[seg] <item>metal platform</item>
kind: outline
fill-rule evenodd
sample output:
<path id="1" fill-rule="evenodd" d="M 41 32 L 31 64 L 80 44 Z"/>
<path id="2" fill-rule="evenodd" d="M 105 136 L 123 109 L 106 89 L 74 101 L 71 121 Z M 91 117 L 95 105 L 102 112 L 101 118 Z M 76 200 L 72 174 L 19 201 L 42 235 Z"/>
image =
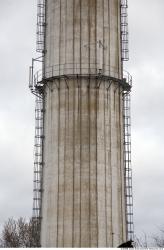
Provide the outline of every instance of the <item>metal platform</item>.
<path id="1" fill-rule="evenodd" d="M 126 71 L 123 72 L 123 76 L 119 76 L 118 72 L 114 69 L 110 69 L 109 65 L 103 65 L 103 69 L 99 70 L 97 64 L 64 64 L 60 65 L 56 65 L 49 67 L 44 70 L 44 75 L 42 70 L 40 70 L 35 73 L 34 72 L 33 64 L 30 68 L 29 87 L 33 93 L 41 93 L 44 86 L 47 82 L 51 82 L 55 80 L 64 79 L 64 80 L 77 79 L 93 79 L 97 80 L 97 87 L 101 86 L 101 81 L 106 81 L 111 82 L 118 84 L 122 87 L 122 89 L 128 92 L 131 90 L 132 84 L 132 78 L 130 74 Z"/>

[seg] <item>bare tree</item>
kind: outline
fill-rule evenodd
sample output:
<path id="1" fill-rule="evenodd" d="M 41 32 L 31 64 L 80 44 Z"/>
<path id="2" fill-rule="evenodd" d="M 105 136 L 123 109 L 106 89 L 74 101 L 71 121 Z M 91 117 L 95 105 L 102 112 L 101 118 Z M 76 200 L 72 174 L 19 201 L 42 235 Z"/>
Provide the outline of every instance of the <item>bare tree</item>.
<path id="1" fill-rule="evenodd" d="M 14 218 L 10 218 L 4 225 L 4 226 L 0 240 L 0 243 L 1 247 L 13 248 L 17 248 L 22 247 L 22 248 L 31 247 L 38 247 L 39 245 L 39 232 L 35 230 L 37 228 L 34 220 L 30 219 L 31 220 L 27 222 L 24 218 L 20 218 L 17 220 L 12 219 Z"/>
<path id="2" fill-rule="evenodd" d="M 152 237 L 154 241 L 155 245 L 156 246 L 162 248 L 164 247 L 164 229 L 160 228 L 160 235 L 155 235 Z"/>
<path id="3" fill-rule="evenodd" d="M 155 247 L 164 248 L 164 229 L 160 228 L 159 229 L 159 233 L 158 233 L 154 235 L 149 236 L 145 233 L 143 233 L 143 236 L 139 237 L 135 236 L 135 247 L 144 248 Z"/>
<path id="4" fill-rule="evenodd" d="M 143 236 L 141 237 L 135 236 L 134 243 L 135 241 L 135 247 L 140 248 L 148 248 L 148 237 L 145 232 L 144 234 L 143 232 Z"/>

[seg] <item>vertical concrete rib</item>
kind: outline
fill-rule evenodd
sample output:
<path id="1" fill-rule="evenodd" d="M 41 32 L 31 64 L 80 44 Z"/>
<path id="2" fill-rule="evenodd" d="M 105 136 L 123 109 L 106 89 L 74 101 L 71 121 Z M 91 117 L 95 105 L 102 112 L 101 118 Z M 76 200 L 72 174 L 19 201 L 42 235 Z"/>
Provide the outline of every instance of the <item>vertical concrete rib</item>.
<path id="1" fill-rule="evenodd" d="M 109 33 L 110 35 L 109 28 L 109 2 L 108 0 L 104 0 L 103 13 L 104 20 L 103 21 L 103 31 L 104 37 L 103 42 L 104 46 L 103 55 L 104 71 L 109 73 L 110 71 L 110 65 L 109 67 L 110 63 L 110 40 Z"/>
<path id="2" fill-rule="evenodd" d="M 51 17 L 53 21 L 52 23 L 53 23 L 51 31 L 51 42 L 53 49 L 54 50 L 50 51 L 51 57 L 51 59 L 49 67 L 53 66 L 54 65 L 59 65 L 59 61 L 60 55 L 59 56 L 60 49 L 59 51 L 60 43 L 60 1 L 54 2 L 56 1 L 49 0 L 53 2 L 51 12 Z M 59 66 L 58 69 L 59 71 Z"/>
<path id="3" fill-rule="evenodd" d="M 116 124 L 117 142 L 117 179 L 119 180 L 118 183 L 117 190 L 118 188 L 118 195 L 117 193 L 118 199 L 118 217 L 119 225 L 121 225 L 117 230 L 118 234 L 118 242 L 120 242 L 122 237 L 122 210 L 121 204 L 122 192 L 122 184 L 121 177 L 120 166 L 121 162 L 120 153 L 120 140 L 121 142 L 120 133 L 120 119 L 119 106 L 119 102 L 120 90 L 119 85 L 116 90 L 116 115 Z"/>
<path id="4" fill-rule="evenodd" d="M 66 145 L 65 166 L 65 192 L 64 213 L 64 247 L 67 247 L 72 246 L 73 234 L 73 230 L 72 232 L 73 226 L 73 222 L 72 224 L 73 216 L 73 115 L 72 117 L 73 107 L 72 88 L 70 85 L 68 90 L 67 88 L 66 97 L 66 142 L 65 140 Z"/>
<path id="5" fill-rule="evenodd" d="M 60 70 L 60 74 L 62 74 L 63 73 L 64 65 L 66 62 L 66 24 L 67 20 L 66 13 L 66 6 L 67 2 L 65 0 L 61 0 L 60 5 L 60 36 L 59 47 L 60 45 L 59 50 L 59 60 Z"/>
<path id="6" fill-rule="evenodd" d="M 117 110 L 118 104 L 117 92 L 118 88 L 117 86 L 113 86 L 114 95 L 113 96 L 113 113 L 112 120 L 113 118 L 112 127 L 113 125 L 112 132 L 113 130 L 112 143 L 113 141 L 112 150 L 113 165 L 112 172 L 113 172 L 112 179 L 113 186 L 112 187 L 112 198 L 113 196 L 112 205 L 112 210 L 115 211 L 112 216 L 113 218 L 113 235 L 114 245 L 116 245 L 119 240 L 120 229 L 119 210 L 119 198 L 120 200 L 119 193 L 119 186 L 120 184 L 119 175 L 118 148 L 118 133 L 117 135 L 118 129 L 117 131 L 118 114 Z"/>
<path id="7" fill-rule="evenodd" d="M 75 94 L 74 113 L 74 137 L 75 135 L 74 140 L 75 145 L 74 148 L 74 182 L 74 233 L 73 231 L 74 237 L 73 235 L 74 241 L 74 247 L 80 247 L 80 208 L 81 204 L 80 187 L 80 145 L 80 111 L 79 92 L 79 88 L 75 88 Z"/>
<path id="8" fill-rule="evenodd" d="M 89 121 L 88 110 L 88 88 L 87 90 L 88 81 L 81 79 L 81 97 L 80 95 L 81 101 L 81 247 L 86 247 L 90 245 L 89 238 L 89 139 L 88 135 L 89 131 L 89 124 L 88 119 Z M 83 0 L 81 3 L 81 73 L 84 74 L 88 73 L 89 59 L 89 45 L 88 47 L 89 39 L 89 35 L 88 18 L 89 20 L 88 11 L 88 0 Z"/>
<path id="9" fill-rule="evenodd" d="M 60 111 L 59 124 L 60 128 L 58 136 L 59 136 L 59 178 L 59 183 L 58 206 L 58 238 L 57 245 L 60 247 L 64 246 L 63 245 L 64 239 L 63 235 L 64 235 L 63 229 L 64 219 L 64 176 L 65 156 L 65 144 L 64 146 L 65 138 L 65 89 L 63 86 L 63 82 L 60 82 L 59 99 Z"/>
<path id="10" fill-rule="evenodd" d="M 97 140 L 97 128 L 96 121 L 97 99 L 95 87 L 96 87 L 96 83 L 91 80 L 90 79 L 89 98 L 89 120 L 90 124 L 89 129 L 89 133 L 90 139 L 89 137 L 90 145 L 90 199 L 90 247 L 97 247 L 98 243 L 98 235 L 97 210 L 97 156 L 97 146 L 96 148 Z M 97 47 L 96 26 L 96 13 L 97 9 L 96 4 L 96 0 L 90 0 L 89 5 L 89 57 L 90 71 L 91 75 L 96 73 L 96 53 Z"/>
<path id="11" fill-rule="evenodd" d="M 73 216 L 73 95 L 72 97 L 73 89 L 73 85 L 71 81 L 71 83 L 67 82 L 67 79 L 65 79 L 66 89 L 67 87 L 66 96 L 66 111 L 65 109 L 66 115 L 66 141 L 65 172 L 65 193 L 64 214 L 64 247 L 72 246 L 73 230 L 72 232 L 73 226 L 72 220 Z M 66 27 L 66 64 L 68 64 L 67 73 L 68 75 L 70 70 L 69 63 L 71 66 L 73 62 L 73 0 L 67 0 L 66 11 L 67 22 Z"/>
<path id="12" fill-rule="evenodd" d="M 88 4 L 88 0 L 81 0 L 81 73 L 84 74 L 90 73 L 89 72 L 89 45 L 90 47 L 89 40 L 89 29 L 88 24 L 89 20 L 88 11 L 89 6 Z"/>
<path id="13" fill-rule="evenodd" d="M 110 84 L 112 83 L 108 83 L 107 95 L 106 104 L 106 111 L 107 109 L 106 116 L 106 204 L 107 222 L 106 220 L 107 226 L 107 247 L 113 246 L 112 245 L 112 234 L 113 230 L 112 225 L 112 183 L 111 156 L 111 108 L 110 110 L 111 104 L 111 97 Z"/>
<path id="14" fill-rule="evenodd" d="M 51 227 L 50 232 L 50 239 L 51 245 L 56 245 L 57 243 L 57 219 L 58 215 L 57 211 L 58 211 L 57 205 L 58 197 L 58 168 L 54 168 L 53 166 L 55 165 L 58 166 L 58 160 L 59 162 L 58 155 L 58 147 L 56 147 L 56 145 L 55 141 L 59 142 L 58 141 L 58 134 L 59 130 L 58 123 L 58 118 L 60 110 L 59 107 L 58 93 L 57 91 L 53 91 L 52 94 L 52 99 L 51 106 L 52 104 L 51 113 L 51 122 L 52 126 L 51 135 L 51 151 L 50 149 L 52 160 L 51 165 L 51 169 L 52 169 L 49 174 L 50 174 L 50 180 L 49 180 L 52 186 L 50 191 L 51 197 L 50 209 L 52 214 L 48 215 L 48 219 L 50 222 Z M 55 225 L 54 227 L 54 223 L 51 219 L 51 218 L 53 215 L 54 212 L 55 214 Z M 54 111 L 54 110 L 57 110 L 56 115 Z M 55 98 L 56 102 L 53 101 Z M 53 191 L 56 190 L 56 192 Z M 55 238 L 54 236 L 55 234 Z"/>
<path id="15" fill-rule="evenodd" d="M 111 186 L 111 210 L 112 216 L 111 214 L 112 220 L 112 246 L 115 246 L 115 236 L 116 232 L 115 227 L 116 226 L 115 224 L 117 220 L 117 214 L 114 212 L 117 211 L 117 190 L 114 188 L 117 187 L 116 170 L 117 167 L 116 162 L 116 143 L 115 138 L 116 134 L 115 127 L 115 101 L 114 92 L 115 86 L 112 84 L 110 89 L 111 99 L 110 107 L 111 111 L 111 183 L 112 181 Z"/>
<path id="16" fill-rule="evenodd" d="M 98 67 L 99 67 L 101 60 L 103 63 L 103 52 L 101 56 L 100 51 L 100 50 L 102 51 L 104 50 L 103 46 L 104 48 L 103 30 L 103 1 L 105 0 L 97 0 L 97 4 L 96 17 L 97 23 L 96 21 L 97 28 L 96 26 L 97 32 L 96 31 L 97 38 L 97 42 L 96 40 L 97 46 L 97 63 Z"/>
<path id="17" fill-rule="evenodd" d="M 96 0 L 90 0 L 89 4 L 89 45 L 88 43 L 89 49 L 89 55 L 90 69 L 90 73 L 93 74 L 97 72 L 95 72 L 96 56 L 96 50 L 97 46 L 96 35 Z"/>
<path id="18" fill-rule="evenodd" d="M 88 104 L 88 89 L 86 86 L 86 82 L 82 80 L 81 95 L 81 146 L 81 247 L 86 247 L 90 245 L 89 238 L 89 187 L 89 125 Z"/>
<path id="19" fill-rule="evenodd" d="M 64 186 L 65 182 L 64 181 L 65 161 L 65 143 L 64 145 L 65 139 L 65 135 L 66 131 L 65 124 L 65 116 L 66 118 L 65 109 L 65 101 L 66 95 L 65 90 L 65 84 L 66 83 L 61 80 L 59 82 L 59 99 L 60 111 L 59 124 L 60 128 L 59 133 L 59 175 L 59 187 L 58 208 L 58 237 L 57 246 L 62 247 L 64 244 Z M 63 65 L 65 64 L 66 46 L 66 36 L 65 38 L 66 30 L 66 2 L 65 0 L 61 0 L 60 3 L 60 24 L 59 29 L 60 27 L 59 46 L 59 65 L 57 69 L 58 71 L 59 69 L 59 73 L 62 73 L 63 69 Z"/>
<path id="20" fill-rule="evenodd" d="M 97 132 L 96 119 L 97 101 L 97 97 L 95 87 L 95 83 L 92 83 L 92 85 L 90 88 L 90 92 L 89 99 L 90 97 L 89 106 L 90 119 L 89 117 L 90 123 L 90 247 L 97 247 L 98 243 L 97 242 L 98 236 L 98 232 L 97 227 L 98 229 L 97 216 L 97 167 L 97 146 L 96 148 L 97 140 Z"/>
<path id="21" fill-rule="evenodd" d="M 98 215 L 98 247 L 105 247 L 106 245 L 106 231 L 105 224 L 106 226 L 105 209 L 105 157 L 104 138 L 104 84 L 100 86 L 98 93 L 97 102 L 98 103 L 97 110 L 97 199 L 98 205 L 97 203 L 98 212 L 97 217 Z M 104 51 L 104 39 L 103 34 L 104 36 L 103 29 L 104 23 L 103 16 L 104 0 L 97 0 L 97 33 L 97 61 L 98 65 L 100 65 L 103 60 L 103 54 L 100 53 L 100 50 Z M 101 68 L 101 66 L 97 67 Z M 100 47 L 103 46 L 103 48 Z"/>
<path id="22" fill-rule="evenodd" d="M 117 72 L 119 71 L 118 58 L 120 53 L 118 45 L 118 38 L 119 40 L 118 33 L 118 18 L 117 16 L 118 14 L 119 0 L 110 0 L 110 64 L 111 72 L 113 72 L 114 76 L 117 77 L 119 77 L 118 76 Z"/>
<path id="23" fill-rule="evenodd" d="M 119 117 L 118 132 L 120 136 L 120 141 L 118 141 L 119 153 L 119 158 L 120 160 L 119 165 L 119 169 L 120 187 L 120 225 L 121 223 L 120 232 L 120 236 L 121 234 L 120 240 L 121 242 L 121 238 L 124 238 L 124 213 L 125 211 L 123 207 L 123 203 L 125 205 L 123 200 L 125 199 L 124 192 L 123 194 L 122 190 L 124 186 L 124 169 L 122 167 L 124 163 L 123 160 L 122 153 L 124 149 L 123 148 L 123 134 L 121 130 L 122 129 L 123 131 L 123 120 L 120 114 L 122 114 L 121 107 L 121 97 L 122 93 L 120 88 L 119 87 L 118 100 L 118 111 Z"/>
<path id="24" fill-rule="evenodd" d="M 74 50 L 73 48 L 74 52 L 74 69 L 76 70 L 77 68 L 80 64 L 80 56 L 81 40 L 81 13 L 80 15 L 81 10 L 80 6 L 81 6 L 80 0 L 75 0 L 74 3 Z"/>
<path id="25" fill-rule="evenodd" d="M 97 175 L 98 177 L 97 182 L 98 188 L 97 186 L 98 198 L 98 247 L 105 247 L 106 245 L 106 222 L 105 195 L 105 155 L 104 134 L 104 88 L 104 84 L 100 86 L 99 91 L 99 96 L 97 100 L 98 101 L 97 114 Z"/>
<path id="26" fill-rule="evenodd" d="M 105 151 L 104 155 L 105 159 L 105 191 L 104 189 L 105 195 L 105 225 L 106 241 L 106 247 L 107 245 L 107 236 L 108 238 L 107 231 L 107 177 L 106 179 L 107 175 L 107 151 L 108 153 L 107 148 L 107 139 L 108 141 L 107 135 L 107 131 L 108 127 L 107 122 L 108 117 L 107 116 L 107 104 L 106 106 L 107 98 L 106 83 L 105 81 L 104 92 L 104 143 Z"/>
<path id="27" fill-rule="evenodd" d="M 80 209 L 81 205 L 80 186 L 80 152 L 81 148 L 80 143 L 80 126 L 81 128 L 80 121 L 80 108 L 81 110 L 80 103 L 80 87 L 81 83 L 79 78 L 75 83 L 75 93 L 74 100 L 75 98 L 74 109 L 74 210 L 74 219 L 73 223 L 74 227 L 73 237 L 74 241 L 73 247 L 80 247 L 80 231 L 81 233 L 80 224 Z M 74 50 L 73 48 L 74 54 L 74 72 L 77 72 L 77 69 L 80 65 L 80 49 L 81 45 L 80 39 L 81 35 L 80 22 L 80 0 L 75 0 L 74 3 L 74 15 L 73 13 L 74 19 Z"/>
<path id="28" fill-rule="evenodd" d="M 121 174 L 122 190 L 121 189 L 122 195 L 122 199 L 121 203 L 122 209 L 122 238 L 125 239 L 126 239 L 126 213 L 125 208 L 126 210 L 125 198 L 126 200 L 125 193 L 125 170 L 123 166 L 124 166 L 124 129 L 123 112 L 123 95 L 121 90 L 120 92 L 120 129 L 121 139 L 120 148 L 121 160 L 121 164 L 120 168 Z"/>
<path id="29" fill-rule="evenodd" d="M 117 38 L 118 48 L 118 66 L 119 76 L 121 79 L 123 72 L 123 65 L 122 58 L 121 53 L 122 55 L 121 48 L 121 44 L 120 40 L 121 36 L 121 11 L 120 4 L 120 0 L 118 0 L 117 11 L 117 32 L 118 40 Z"/>

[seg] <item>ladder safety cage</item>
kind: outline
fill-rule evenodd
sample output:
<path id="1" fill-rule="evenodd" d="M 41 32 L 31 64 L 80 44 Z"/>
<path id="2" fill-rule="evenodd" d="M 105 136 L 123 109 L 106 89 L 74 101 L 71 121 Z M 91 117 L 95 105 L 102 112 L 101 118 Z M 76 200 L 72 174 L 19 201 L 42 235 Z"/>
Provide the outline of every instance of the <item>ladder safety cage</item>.
<path id="1" fill-rule="evenodd" d="M 134 240 L 134 234 L 133 215 L 133 200 L 132 181 L 132 177 L 131 158 L 131 119 L 130 100 L 130 93 L 128 92 L 124 92 L 123 95 L 123 104 L 124 124 L 124 167 L 125 187 L 126 207 L 126 215 L 127 235 L 127 240 Z"/>
<path id="2" fill-rule="evenodd" d="M 43 165 L 44 167 L 43 158 L 43 151 L 44 129 L 44 97 L 43 93 L 39 87 L 38 89 L 38 85 L 34 76 L 35 67 L 39 68 L 41 67 L 39 66 L 43 64 L 43 56 L 38 56 L 40 57 L 34 58 L 32 60 L 32 66 L 30 66 L 29 71 L 29 87 L 31 91 L 35 96 L 35 129 L 34 150 L 34 178 L 33 183 L 34 181 L 33 188 L 33 214 L 32 212 L 33 226 L 32 232 L 34 239 L 35 237 L 35 247 L 40 247 L 40 242 L 41 220 L 41 213 L 42 193 L 43 189 L 42 191 Z"/>
<path id="3" fill-rule="evenodd" d="M 121 13 L 121 57 L 122 61 L 128 61 L 129 59 L 129 41 L 128 34 L 129 36 L 128 29 L 128 11 L 127 13 L 128 5 L 128 0 L 121 0 L 121 5 L 120 9 Z"/>
<path id="4" fill-rule="evenodd" d="M 46 0 L 37 0 L 37 33 L 36 50 L 37 52 L 44 53 L 45 49 L 44 46 L 45 48 L 45 27 L 46 23 L 45 16 L 45 8 Z"/>
<path id="5" fill-rule="evenodd" d="M 38 237 L 40 237 L 41 217 L 41 212 L 42 192 L 42 182 L 43 162 L 43 142 L 44 138 L 43 133 L 43 121 L 44 117 L 43 100 L 43 96 L 38 94 L 37 96 L 36 94 L 35 105 L 35 135 L 34 154 L 34 175 L 33 204 L 33 219 L 35 227 L 35 232 L 37 232 Z"/>

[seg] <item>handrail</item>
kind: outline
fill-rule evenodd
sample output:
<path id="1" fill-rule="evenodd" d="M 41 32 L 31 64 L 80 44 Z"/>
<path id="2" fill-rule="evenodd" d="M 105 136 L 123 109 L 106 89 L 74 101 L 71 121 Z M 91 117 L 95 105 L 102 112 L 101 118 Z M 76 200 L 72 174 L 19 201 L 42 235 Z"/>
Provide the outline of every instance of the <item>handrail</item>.
<path id="1" fill-rule="evenodd" d="M 122 84 L 126 83 L 127 86 L 128 84 L 131 88 L 132 86 L 132 76 L 126 71 L 119 73 L 117 69 L 104 64 L 101 70 L 99 69 L 98 64 L 94 63 L 69 63 L 67 64 L 54 65 L 46 68 L 45 67 L 44 71 L 41 69 L 34 73 L 34 69 L 30 67 L 30 79 L 29 86 L 31 90 L 33 93 L 38 92 L 38 87 L 40 87 L 44 86 L 45 81 L 48 80 L 55 78 L 62 78 L 68 76 L 69 78 L 75 76 L 76 78 L 77 74 L 80 77 L 84 76 L 87 77 L 92 77 L 92 78 L 96 77 L 101 77 L 110 78 L 110 80 L 122 81 Z"/>
<path id="2" fill-rule="evenodd" d="M 68 75 L 90 75 L 94 76 L 95 75 L 107 76 L 118 79 L 120 80 L 125 79 L 127 84 L 128 83 L 131 87 L 132 85 L 132 78 L 130 74 L 126 71 L 123 72 L 123 76 L 117 72 L 119 71 L 114 68 L 112 68 L 108 65 L 103 65 L 103 69 L 100 70 L 98 67 L 98 64 L 84 63 L 68 63 L 70 64 L 65 64 L 55 65 L 48 67 L 44 70 L 44 76 L 42 69 L 38 70 L 33 76 L 33 88 L 37 87 L 43 80 L 49 79 L 54 77 L 58 77 Z"/>

